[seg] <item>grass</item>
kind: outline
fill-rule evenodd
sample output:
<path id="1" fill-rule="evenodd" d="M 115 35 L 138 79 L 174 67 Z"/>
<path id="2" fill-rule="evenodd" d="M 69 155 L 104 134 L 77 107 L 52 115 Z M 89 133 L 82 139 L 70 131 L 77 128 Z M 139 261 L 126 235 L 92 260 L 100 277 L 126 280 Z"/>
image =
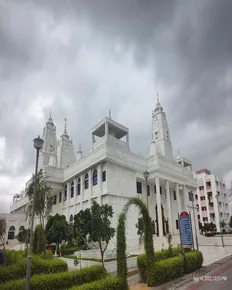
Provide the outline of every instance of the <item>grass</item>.
<path id="1" fill-rule="evenodd" d="M 74 255 L 64 255 L 63 258 L 74 259 L 78 258 L 77 259 L 79 260 L 88 261 L 98 262 L 101 262 L 101 259 L 89 258 L 80 258 Z M 105 262 L 109 262 L 116 261 L 116 258 L 113 258 L 109 259 L 104 259 Z M 136 257 L 139 255 L 131 255 L 126 258 L 129 258 Z"/>

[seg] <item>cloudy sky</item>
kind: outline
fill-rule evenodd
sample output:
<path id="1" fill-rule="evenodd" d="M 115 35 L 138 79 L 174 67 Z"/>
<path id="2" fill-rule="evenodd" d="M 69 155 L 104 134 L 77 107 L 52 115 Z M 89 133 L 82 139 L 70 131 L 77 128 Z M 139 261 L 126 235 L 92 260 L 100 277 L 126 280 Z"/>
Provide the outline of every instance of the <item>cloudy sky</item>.
<path id="1" fill-rule="evenodd" d="M 157 0 L 33 0 L 0 0 L 0 212 L 7 212 L 14 193 L 19 192 L 28 178 L 34 170 L 35 151 L 32 146 L 32 139 L 41 133 L 51 107 L 53 119 L 57 127 L 58 135 L 62 134 L 64 118 L 68 119 L 67 130 L 74 141 L 76 150 L 80 142 L 86 155 L 89 151 L 91 142 L 90 129 L 108 114 L 108 110 L 112 109 L 112 118 L 130 128 L 132 151 L 147 156 L 151 137 L 151 110 L 155 107 L 157 91 L 161 102 L 167 113 L 175 155 L 179 149 L 181 154 L 192 161 L 195 169 L 207 168 L 224 177 L 232 178 L 231 164 L 232 148 L 232 30 L 232 0 L 183 0 L 179 1 Z"/>

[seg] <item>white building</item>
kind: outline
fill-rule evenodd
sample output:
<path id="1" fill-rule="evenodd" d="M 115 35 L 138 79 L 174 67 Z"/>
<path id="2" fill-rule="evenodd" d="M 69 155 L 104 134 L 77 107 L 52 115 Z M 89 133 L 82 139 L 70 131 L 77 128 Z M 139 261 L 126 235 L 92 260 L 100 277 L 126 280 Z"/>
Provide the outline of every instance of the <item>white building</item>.
<path id="1" fill-rule="evenodd" d="M 220 221 L 224 220 L 228 224 L 230 217 L 230 208 L 228 199 L 229 195 L 226 185 L 225 181 L 221 178 L 216 176 L 206 169 L 197 170 L 195 175 L 197 179 L 198 183 L 197 193 L 195 195 L 195 201 L 198 208 L 197 212 L 198 216 L 198 220 L 203 224 L 212 222 L 216 224 L 217 230 L 219 233 L 220 229 Z"/>
<path id="2" fill-rule="evenodd" d="M 100 204 L 108 203 L 112 206 L 114 211 L 113 226 L 116 227 L 117 219 L 129 197 L 138 197 L 147 202 L 146 193 L 148 189 L 148 201 L 150 214 L 155 226 L 155 247 L 157 248 L 158 241 L 163 242 L 165 236 L 169 231 L 179 239 L 178 220 L 178 213 L 184 210 L 188 211 L 191 204 L 188 199 L 188 192 L 197 188 L 197 181 L 193 176 L 191 163 L 182 158 L 175 161 L 173 155 L 171 139 L 166 115 L 158 99 L 156 107 L 152 112 L 152 128 L 150 152 L 147 158 L 137 155 L 130 150 L 129 135 L 129 129 L 113 120 L 110 116 L 105 118 L 92 129 L 92 150 L 84 157 L 80 146 L 76 155 L 73 142 L 68 135 L 65 124 L 64 132 L 57 143 L 56 128 L 50 115 L 43 132 L 44 147 L 40 155 L 40 168 L 43 168 L 48 176 L 48 181 L 53 189 L 54 202 L 52 214 L 58 213 L 65 215 L 68 221 L 72 221 L 74 214 L 91 206 L 91 201 L 95 200 Z M 139 246 L 139 239 L 135 225 L 138 218 L 138 210 L 132 207 L 128 213 L 127 226 L 127 243 L 130 248 L 135 248 Z M 11 213 L 18 213 L 23 212 L 28 199 L 23 195 L 16 198 L 10 209 Z M 149 171 L 148 186 L 147 190 L 143 173 L 145 169 Z M 116 242 L 116 237 L 110 242 L 109 248 L 115 248 Z"/>

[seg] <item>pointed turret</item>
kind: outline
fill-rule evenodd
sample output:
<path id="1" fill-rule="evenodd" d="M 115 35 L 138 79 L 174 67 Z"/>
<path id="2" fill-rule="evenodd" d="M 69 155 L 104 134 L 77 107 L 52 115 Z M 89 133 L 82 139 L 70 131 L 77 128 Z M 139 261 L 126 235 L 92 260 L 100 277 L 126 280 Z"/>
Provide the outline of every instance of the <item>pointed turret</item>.
<path id="1" fill-rule="evenodd" d="M 78 162 L 81 158 L 82 160 L 83 154 L 82 153 L 81 144 L 79 144 L 79 148 L 77 154 L 77 160 Z"/>
<path id="2" fill-rule="evenodd" d="M 61 134 L 61 139 L 59 143 L 58 144 L 58 151 L 57 155 L 58 167 L 61 168 L 65 168 L 71 165 L 71 164 L 75 162 L 75 155 L 73 143 L 72 138 L 71 140 L 67 132 L 67 120 L 65 117 L 64 130 L 64 131 L 62 135 Z"/>
<path id="3" fill-rule="evenodd" d="M 50 157 L 54 155 L 56 159 L 57 155 L 57 144 L 56 127 L 53 122 L 51 114 L 51 111 L 47 122 L 46 123 L 45 127 L 43 129 L 42 139 L 44 140 L 44 145 L 42 150 L 40 154 L 39 165 L 40 168 L 46 166 L 48 166 L 50 161 Z"/>
<path id="4" fill-rule="evenodd" d="M 150 155 L 153 155 L 160 154 L 166 157 L 173 159 L 173 154 L 171 141 L 168 124 L 165 112 L 160 102 L 158 94 L 157 93 L 157 97 L 156 108 L 153 110 L 152 115 L 152 138 L 150 150 Z"/>

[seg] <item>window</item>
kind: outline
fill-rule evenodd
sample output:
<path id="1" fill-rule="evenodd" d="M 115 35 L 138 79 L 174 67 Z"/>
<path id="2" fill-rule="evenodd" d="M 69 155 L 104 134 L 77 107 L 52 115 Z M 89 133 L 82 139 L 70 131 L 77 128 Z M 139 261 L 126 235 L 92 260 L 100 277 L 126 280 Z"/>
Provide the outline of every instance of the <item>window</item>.
<path id="1" fill-rule="evenodd" d="M 147 185 L 147 193 L 149 197 L 150 195 L 150 187 L 151 186 Z"/>
<path id="2" fill-rule="evenodd" d="M 176 199 L 176 191 L 173 191 L 173 197 L 175 201 Z"/>
<path id="3" fill-rule="evenodd" d="M 74 196 L 74 181 L 72 181 L 71 184 L 71 198 L 75 197 Z"/>
<path id="4" fill-rule="evenodd" d="M 70 224 L 73 224 L 74 222 L 74 218 L 72 214 L 70 216 L 69 222 L 70 220 Z"/>
<path id="5" fill-rule="evenodd" d="M 200 197 L 200 200 L 205 200 L 205 196 L 201 196 L 203 197 Z"/>
<path id="6" fill-rule="evenodd" d="M 176 223 L 176 229 L 179 229 L 179 222 L 177 218 Z"/>
<path id="7" fill-rule="evenodd" d="M 169 137 L 169 133 L 170 132 L 166 131 L 167 135 L 167 140 Z"/>
<path id="8" fill-rule="evenodd" d="M 67 183 L 65 186 L 64 193 L 64 197 L 66 201 L 67 198 Z"/>
<path id="9" fill-rule="evenodd" d="M 77 191 L 77 195 L 80 195 L 81 193 L 81 180 L 82 179 L 78 178 Z"/>
<path id="10" fill-rule="evenodd" d="M 154 192 L 156 195 L 156 185 L 154 185 Z"/>
<path id="11" fill-rule="evenodd" d="M 13 240 L 14 238 L 15 232 L 15 228 L 16 227 L 12 226 L 9 228 L 8 235 L 8 240 Z"/>
<path id="12" fill-rule="evenodd" d="M 59 201 L 61 204 L 62 198 L 62 192 L 60 192 L 59 195 Z"/>
<path id="13" fill-rule="evenodd" d="M 142 186 L 141 182 L 136 182 L 137 189 L 137 193 L 142 194 Z"/>
<path id="14" fill-rule="evenodd" d="M 162 195 L 162 187 L 160 185 L 160 195 Z"/>
<path id="15" fill-rule="evenodd" d="M 200 219 L 200 215 L 198 215 L 198 219 Z"/>
<path id="16" fill-rule="evenodd" d="M 158 132 L 155 132 L 155 139 L 158 139 Z"/>
<path id="17" fill-rule="evenodd" d="M 198 200 L 198 195 L 196 193 L 195 198 L 195 200 Z"/>
<path id="18" fill-rule="evenodd" d="M 84 188 L 87 189 L 89 188 L 89 176 L 87 172 L 85 175 L 84 186 Z"/>
<path id="19" fill-rule="evenodd" d="M 97 169 L 94 169 L 93 174 L 93 186 L 97 185 L 98 182 Z"/>
<path id="20" fill-rule="evenodd" d="M 207 217 L 203 217 L 203 221 L 208 221 L 208 218 Z"/>
<path id="21" fill-rule="evenodd" d="M 24 229 L 24 226 L 20 226 L 19 231 L 24 231 L 25 227 Z"/>
<path id="22" fill-rule="evenodd" d="M 53 204 L 54 206 L 57 202 L 57 195 L 54 195 L 53 198 Z"/>
<path id="23" fill-rule="evenodd" d="M 201 208 L 203 210 L 201 211 L 206 211 L 206 209 L 207 211 L 206 206 L 205 206 Z"/>
<path id="24" fill-rule="evenodd" d="M 204 190 L 204 186 L 200 186 L 199 188 L 200 192 L 202 190 Z"/>
<path id="25" fill-rule="evenodd" d="M 102 174 L 102 181 L 105 182 L 106 180 L 106 171 L 103 171 Z"/>

